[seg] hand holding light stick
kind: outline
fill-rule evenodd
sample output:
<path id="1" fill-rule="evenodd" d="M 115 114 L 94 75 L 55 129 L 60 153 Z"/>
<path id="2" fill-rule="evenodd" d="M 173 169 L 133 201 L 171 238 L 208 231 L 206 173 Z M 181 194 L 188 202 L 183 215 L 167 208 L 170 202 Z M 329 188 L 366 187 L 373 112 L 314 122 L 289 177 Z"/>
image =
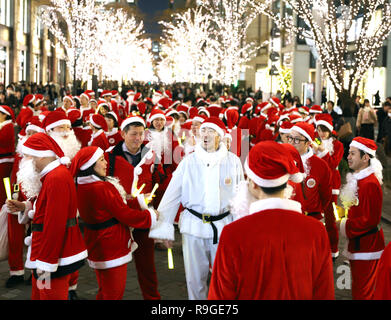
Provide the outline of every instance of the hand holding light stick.
<path id="1" fill-rule="evenodd" d="M 145 199 L 147 205 L 151 202 L 155 192 L 159 186 L 159 185 L 160 184 L 156 183 L 153 188 L 153 189 L 148 198 Z"/>
<path id="2" fill-rule="evenodd" d="M 5 177 L 7 178 L 3 178 L 4 188 L 5 186 L 6 195 L 8 200 L 12 200 L 11 188 L 10 179 L 9 177 Z"/>

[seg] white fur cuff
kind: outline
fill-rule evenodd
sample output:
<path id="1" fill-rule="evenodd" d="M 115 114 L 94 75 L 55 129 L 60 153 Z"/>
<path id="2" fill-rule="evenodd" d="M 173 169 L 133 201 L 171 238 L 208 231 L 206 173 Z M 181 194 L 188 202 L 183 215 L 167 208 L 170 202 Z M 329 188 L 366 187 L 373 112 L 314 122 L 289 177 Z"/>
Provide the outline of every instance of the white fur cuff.
<path id="1" fill-rule="evenodd" d="M 32 204 L 29 200 L 25 201 L 24 200 L 25 208 L 24 212 L 19 212 L 18 215 L 18 220 L 19 224 L 25 224 L 29 223 L 30 219 L 28 213 L 32 208 Z"/>
<path id="2" fill-rule="evenodd" d="M 147 210 L 148 208 L 148 207 L 145 202 L 145 199 L 144 194 L 139 194 L 137 197 L 138 202 L 141 209 L 143 210 Z"/>
<path id="3" fill-rule="evenodd" d="M 157 222 L 157 216 L 154 210 L 150 208 L 147 210 L 150 212 L 151 220 L 151 224 L 150 228 L 154 228 L 156 226 Z"/>
<path id="4" fill-rule="evenodd" d="M 156 226 L 150 230 L 149 235 L 149 237 L 155 239 L 170 240 L 174 241 L 174 225 L 166 222 L 157 221 Z"/>

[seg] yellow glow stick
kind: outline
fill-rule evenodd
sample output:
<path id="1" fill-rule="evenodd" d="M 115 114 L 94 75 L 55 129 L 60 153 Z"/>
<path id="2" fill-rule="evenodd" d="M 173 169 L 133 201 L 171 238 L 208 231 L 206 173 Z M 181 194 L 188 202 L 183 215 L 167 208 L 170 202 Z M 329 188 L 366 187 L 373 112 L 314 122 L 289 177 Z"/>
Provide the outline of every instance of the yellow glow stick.
<path id="1" fill-rule="evenodd" d="M 174 265 L 173 258 L 172 249 L 170 248 L 169 247 L 167 252 L 168 254 L 168 269 L 172 270 L 173 268 L 174 270 Z"/>
<path id="2" fill-rule="evenodd" d="M 9 177 L 5 177 L 7 178 L 3 178 L 3 181 L 6 192 L 6 195 L 8 200 L 12 200 L 11 188 L 10 179 Z"/>
<path id="3" fill-rule="evenodd" d="M 339 221 L 340 219 L 337 208 L 334 202 L 332 202 L 332 203 L 334 214 L 336 221 Z"/>
<path id="4" fill-rule="evenodd" d="M 138 178 L 137 176 L 136 178 L 134 178 L 132 186 L 132 197 L 134 197 L 134 198 L 138 196 L 136 194 L 138 190 L 137 188 Z"/>
<path id="5" fill-rule="evenodd" d="M 137 189 L 136 187 L 135 197 L 137 197 L 141 192 L 145 186 L 145 182 L 140 188 L 141 189 Z"/>
<path id="6" fill-rule="evenodd" d="M 148 205 L 150 201 L 151 203 L 153 196 L 154 198 L 154 194 L 157 189 L 159 185 L 157 182 L 154 186 L 152 191 L 150 195 L 146 200 L 146 202 Z"/>

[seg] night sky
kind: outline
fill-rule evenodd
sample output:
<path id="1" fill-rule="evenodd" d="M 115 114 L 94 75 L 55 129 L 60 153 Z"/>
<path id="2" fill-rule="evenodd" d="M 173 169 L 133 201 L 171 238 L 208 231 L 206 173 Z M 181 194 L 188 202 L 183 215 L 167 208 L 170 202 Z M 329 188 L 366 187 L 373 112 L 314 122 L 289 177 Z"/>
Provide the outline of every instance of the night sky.
<path id="1" fill-rule="evenodd" d="M 147 16 L 144 21 L 144 24 L 146 33 L 151 33 L 156 35 L 160 35 L 161 33 L 161 26 L 155 21 L 156 19 L 156 15 L 160 12 L 168 8 L 168 0 L 139 0 L 138 3 L 139 9 Z"/>

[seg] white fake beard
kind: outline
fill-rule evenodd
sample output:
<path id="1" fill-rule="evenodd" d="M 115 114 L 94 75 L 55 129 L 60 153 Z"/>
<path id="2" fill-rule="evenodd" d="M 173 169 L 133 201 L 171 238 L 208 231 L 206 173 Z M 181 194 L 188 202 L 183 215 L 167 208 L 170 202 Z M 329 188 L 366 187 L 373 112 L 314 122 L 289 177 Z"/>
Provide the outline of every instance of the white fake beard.
<path id="1" fill-rule="evenodd" d="M 334 149 L 333 140 L 334 139 L 330 138 L 326 140 L 322 140 L 322 144 L 324 145 L 324 149 L 331 155 L 334 153 Z"/>
<path id="2" fill-rule="evenodd" d="M 22 147 L 24 143 L 27 139 L 27 137 L 22 137 L 24 138 L 19 138 L 16 148 L 16 152 L 21 156 L 23 156 Z"/>
<path id="3" fill-rule="evenodd" d="M 17 181 L 21 186 L 22 191 L 28 199 L 38 196 L 42 186 L 40 179 L 40 175 L 35 166 L 34 160 L 30 159 L 22 158 L 19 165 L 19 169 L 17 173 Z"/>
<path id="4" fill-rule="evenodd" d="M 106 181 L 110 182 L 119 192 L 125 204 L 126 202 L 127 204 L 127 194 L 125 190 L 121 184 L 118 178 L 110 176 L 107 176 L 106 179 Z"/>
<path id="5" fill-rule="evenodd" d="M 374 173 L 380 184 L 381 186 L 383 183 L 383 176 L 382 172 L 383 168 L 381 163 L 377 158 L 373 158 L 371 159 L 370 160 L 370 165 L 374 172 Z"/>
<path id="6" fill-rule="evenodd" d="M 357 180 L 353 175 L 352 173 L 348 173 L 346 177 L 347 183 L 341 188 L 340 195 L 340 199 L 342 204 L 345 209 L 349 209 L 352 206 L 356 204 L 358 197 L 358 192 L 357 194 L 358 189 L 357 184 Z"/>
<path id="7" fill-rule="evenodd" d="M 50 132 L 49 134 L 57 143 L 60 147 L 64 153 L 65 156 L 71 158 L 69 159 L 73 159 L 77 152 L 80 150 L 81 146 L 80 142 L 77 139 L 73 130 L 69 131 L 71 132 Z M 63 137 L 67 136 L 67 138 Z"/>

